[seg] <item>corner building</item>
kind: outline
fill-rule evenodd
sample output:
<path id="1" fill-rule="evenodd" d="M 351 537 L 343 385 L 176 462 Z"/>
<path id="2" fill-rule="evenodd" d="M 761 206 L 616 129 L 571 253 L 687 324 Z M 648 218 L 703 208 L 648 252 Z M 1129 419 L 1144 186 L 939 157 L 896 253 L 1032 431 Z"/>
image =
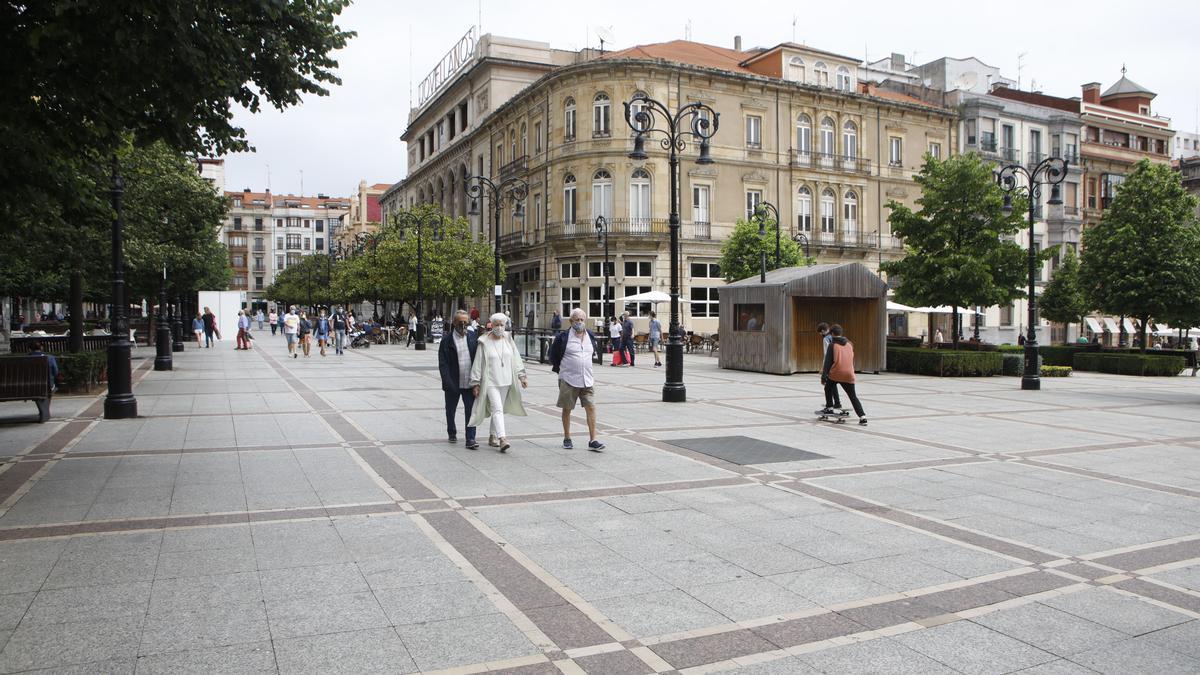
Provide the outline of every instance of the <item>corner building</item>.
<path id="1" fill-rule="evenodd" d="M 536 326 L 547 326 L 551 313 L 582 305 L 592 319 L 603 317 L 604 249 L 597 241 L 594 219 L 602 214 L 608 222 L 612 299 L 649 290 L 669 291 L 669 182 L 667 153 L 652 135 L 646 144 L 647 161 L 629 160 L 633 134 L 623 117 L 623 103 L 642 92 L 674 109 L 690 102 L 705 102 L 721 115 L 712 144 L 713 165 L 698 166 L 695 142 L 681 154 L 680 183 L 682 323 L 687 331 L 716 332 L 721 277 L 718 263 L 721 245 L 739 218 L 749 218 L 760 201 L 778 206 L 784 238 L 803 233 L 817 262 L 859 261 L 873 268 L 904 253 L 888 229 L 886 203 L 892 199 L 912 204 L 919 195 L 912 180 L 926 152 L 943 157 L 957 145 L 956 112 L 860 81 L 858 60 L 791 43 L 744 51 L 685 41 L 645 45 L 611 53 L 556 51 L 542 44 L 484 35 L 469 64 L 412 113 L 404 139 L 409 145 L 409 175 L 382 196 L 383 211 L 423 202 L 439 202 L 451 216 L 468 213 L 463 177 L 479 173 L 496 182 L 515 176 L 529 183 L 524 219 L 505 208 L 498 240 L 507 269 L 502 303 L 517 318 L 534 314 Z M 484 199 L 472 222 L 479 237 L 492 239 L 491 205 Z M 615 312 L 630 311 L 643 331 L 651 305 L 614 305 Z M 491 309 L 491 298 L 477 298 L 481 310 Z M 658 308 L 665 325 L 669 307 Z"/>

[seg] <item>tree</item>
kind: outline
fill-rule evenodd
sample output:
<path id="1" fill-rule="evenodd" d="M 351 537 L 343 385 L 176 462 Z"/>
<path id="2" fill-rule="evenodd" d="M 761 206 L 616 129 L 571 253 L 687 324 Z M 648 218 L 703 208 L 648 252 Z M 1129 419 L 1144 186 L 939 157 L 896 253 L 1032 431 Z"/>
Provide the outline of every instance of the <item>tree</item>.
<path id="1" fill-rule="evenodd" d="M 340 297 L 331 286 L 329 277 L 330 263 L 326 254 L 313 254 L 301 257 L 297 263 L 289 265 L 275 276 L 274 281 L 265 290 L 265 296 L 276 300 L 286 305 L 302 305 L 311 308 L 317 305 L 329 305 L 338 301 Z"/>
<path id="2" fill-rule="evenodd" d="M 897 302 L 917 306 L 951 306 L 956 312 L 959 307 L 1005 305 L 1025 295 L 1020 288 L 1026 272 L 1026 252 L 1009 238 L 1021 229 L 1024 198 L 1015 199 L 1012 213 L 1006 214 L 1003 208 L 1003 193 L 994 180 L 990 165 L 973 153 L 939 160 L 927 155 L 921 171 L 914 179 L 923 192 L 916 202 L 920 208 L 917 212 L 894 200 L 887 203 L 892 233 L 902 238 L 906 248 L 905 258 L 882 264 L 882 271 L 900 278 L 895 295 Z M 957 348 L 958 334 L 957 324 L 952 338 Z"/>
<path id="3" fill-rule="evenodd" d="M 775 266 L 775 234 L 779 225 L 772 219 L 766 219 L 765 236 L 759 236 L 759 223 L 755 220 L 748 221 L 739 218 L 730 237 L 723 242 L 721 249 L 720 268 L 727 283 L 758 275 L 761 267 L 761 253 L 766 253 L 768 271 L 781 267 L 802 266 L 812 264 L 812 260 L 805 257 L 799 245 L 789 237 L 782 237 L 780 241 L 780 265 Z"/>
<path id="4" fill-rule="evenodd" d="M 1083 292 L 1079 279 L 1080 269 L 1078 260 L 1073 249 L 1068 247 L 1065 255 L 1039 299 L 1040 314 L 1048 320 L 1066 324 L 1082 322 L 1084 316 L 1090 309 L 1086 296 Z"/>
<path id="5" fill-rule="evenodd" d="M 1153 164 L 1144 159 L 1137 163 L 1120 187 L 1099 223 L 1084 232 L 1080 274 L 1084 291 L 1093 306 L 1107 313 L 1135 317 L 1138 321 L 1139 344 L 1144 351 L 1147 325 L 1150 318 L 1185 317 L 1196 313 L 1193 307 L 1200 295 L 1200 229 L 1196 217 L 1196 199 L 1183 188 L 1179 175 L 1167 165 Z"/>

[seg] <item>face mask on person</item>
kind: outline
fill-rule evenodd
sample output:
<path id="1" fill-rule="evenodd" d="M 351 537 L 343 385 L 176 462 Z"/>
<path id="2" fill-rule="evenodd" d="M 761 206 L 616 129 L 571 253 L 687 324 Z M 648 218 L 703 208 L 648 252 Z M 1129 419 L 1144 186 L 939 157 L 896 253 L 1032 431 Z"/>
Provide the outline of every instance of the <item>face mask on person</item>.
<path id="1" fill-rule="evenodd" d="M 466 330 L 466 324 L 457 321 L 454 325 L 454 329 L 459 335 L 463 335 Z"/>
<path id="2" fill-rule="evenodd" d="M 499 337 L 503 337 L 505 334 L 505 330 L 504 326 L 500 325 L 501 326 L 496 326 L 492 327 L 491 331 L 494 336 Z"/>
<path id="3" fill-rule="evenodd" d="M 572 326 L 575 332 L 579 333 L 583 333 L 585 329 L 585 325 L 583 321 L 577 321 L 573 322 Z"/>

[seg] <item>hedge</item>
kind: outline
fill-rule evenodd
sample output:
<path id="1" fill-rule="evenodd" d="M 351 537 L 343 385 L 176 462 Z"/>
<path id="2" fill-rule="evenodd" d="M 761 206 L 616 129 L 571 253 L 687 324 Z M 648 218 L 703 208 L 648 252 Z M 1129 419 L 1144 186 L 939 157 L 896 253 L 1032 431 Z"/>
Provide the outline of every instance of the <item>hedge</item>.
<path id="1" fill-rule="evenodd" d="M 1113 374 L 1145 376 L 1174 376 L 1184 369 L 1187 360 L 1180 356 L 1169 356 L 1092 352 L 1075 354 L 1073 368 L 1080 371 L 1089 371 Z"/>
<path id="2" fill-rule="evenodd" d="M 896 336 L 888 336 L 886 342 L 888 347 L 907 347 L 911 348 L 920 347 L 924 341 L 922 337 Z"/>
<path id="3" fill-rule="evenodd" d="M 1002 369 L 1002 374 L 1006 376 L 1019 376 L 1023 375 L 1024 358 L 1022 354 L 1002 353 L 1003 364 Z"/>
<path id="4" fill-rule="evenodd" d="M 102 350 L 94 350 L 75 353 L 58 355 L 57 359 L 62 383 L 60 389 L 78 392 L 87 392 L 94 386 L 99 384 L 105 372 L 107 364 L 107 352 Z"/>
<path id="5" fill-rule="evenodd" d="M 933 350 L 917 348 L 895 348 L 889 347 L 887 351 L 887 370 L 891 372 L 938 376 L 992 376 L 1002 372 L 1003 364 L 1003 355 L 998 352 L 981 352 L 942 350 Z"/>
<path id="6" fill-rule="evenodd" d="M 976 342 L 965 340 L 961 340 L 958 344 L 957 350 L 962 351 L 999 351 L 998 346 L 990 343 Z M 943 342 L 934 344 L 936 349 L 946 349 L 951 350 L 955 349 L 953 342 Z"/>
<path id="7" fill-rule="evenodd" d="M 1040 373 L 1041 377 L 1067 377 L 1071 375 L 1073 368 L 1068 366 L 1061 366 L 1045 365 L 1041 367 Z"/>

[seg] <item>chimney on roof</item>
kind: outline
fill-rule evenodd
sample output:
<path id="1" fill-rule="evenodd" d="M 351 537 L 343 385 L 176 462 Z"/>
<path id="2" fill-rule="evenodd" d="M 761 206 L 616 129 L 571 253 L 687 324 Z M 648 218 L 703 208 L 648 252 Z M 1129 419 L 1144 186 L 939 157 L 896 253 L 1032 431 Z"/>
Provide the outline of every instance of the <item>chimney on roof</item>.
<path id="1" fill-rule="evenodd" d="M 905 66 L 906 66 L 904 54 L 893 52 L 890 58 L 890 69 L 894 72 L 905 72 Z"/>
<path id="2" fill-rule="evenodd" d="M 1082 97 L 1084 102 L 1099 104 L 1100 102 L 1100 94 L 1101 84 L 1097 82 L 1091 82 L 1082 85 Z"/>
<path id="3" fill-rule="evenodd" d="M 742 51 L 742 37 L 739 35 L 734 35 L 734 51 Z"/>
<path id="4" fill-rule="evenodd" d="M 244 193 L 249 193 L 251 192 L 250 188 L 245 188 L 244 191 Z"/>
<path id="5" fill-rule="evenodd" d="M 318 193 L 317 198 L 320 199 L 329 199 L 328 195 L 322 194 L 323 193 Z"/>

